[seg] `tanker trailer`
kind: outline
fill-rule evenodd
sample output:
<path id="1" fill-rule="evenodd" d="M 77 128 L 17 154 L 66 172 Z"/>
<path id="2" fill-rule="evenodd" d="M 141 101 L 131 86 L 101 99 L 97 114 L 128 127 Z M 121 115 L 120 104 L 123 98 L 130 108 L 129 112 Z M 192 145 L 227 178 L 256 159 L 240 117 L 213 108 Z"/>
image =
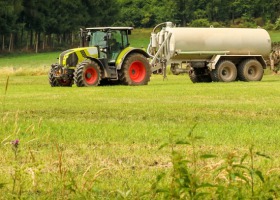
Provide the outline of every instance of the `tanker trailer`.
<path id="1" fill-rule="evenodd" d="M 243 81 L 261 81 L 264 71 L 267 65 L 265 60 L 269 60 L 269 56 L 271 49 L 271 40 L 269 35 L 266 30 L 259 28 L 199 28 L 175 27 L 172 22 L 166 22 L 156 26 L 152 31 L 150 43 L 147 50 L 151 58 L 150 63 L 152 67 L 152 71 L 163 69 L 164 76 L 166 76 L 166 66 L 170 65 L 171 72 L 176 75 L 183 73 L 188 73 L 190 78 L 193 83 L 200 82 L 230 82 L 238 80 Z M 161 27 L 161 31 L 155 32 L 159 27 Z"/>

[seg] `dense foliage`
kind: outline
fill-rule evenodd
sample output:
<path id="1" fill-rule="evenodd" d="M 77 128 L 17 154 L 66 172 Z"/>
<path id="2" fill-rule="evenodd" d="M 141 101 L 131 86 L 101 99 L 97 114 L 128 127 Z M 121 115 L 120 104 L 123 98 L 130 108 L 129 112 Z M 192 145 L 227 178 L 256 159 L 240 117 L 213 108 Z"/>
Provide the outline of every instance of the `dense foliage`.
<path id="1" fill-rule="evenodd" d="M 1 49 L 11 51 L 15 49 L 43 49 L 47 48 L 60 47 L 72 45 L 79 27 L 88 26 L 102 26 L 113 25 L 143 27 L 151 27 L 158 23 L 166 21 L 172 21 L 182 26 L 188 25 L 193 26 L 207 26 L 211 25 L 218 26 L 236 26 L 240 27 L 251 26 L 265 26 L 270 29 L 279 29 L 280 5 L 279 0 L 193 0 L 89 0 L 0 0 L 0 23 Z"/>

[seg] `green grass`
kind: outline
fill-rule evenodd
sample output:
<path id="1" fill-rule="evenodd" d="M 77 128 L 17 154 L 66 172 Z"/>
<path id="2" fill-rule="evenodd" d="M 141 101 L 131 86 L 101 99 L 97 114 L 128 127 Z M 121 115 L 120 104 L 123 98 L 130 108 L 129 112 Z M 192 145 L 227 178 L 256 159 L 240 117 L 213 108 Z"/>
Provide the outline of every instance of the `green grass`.
<path id="1" fill-rule="evenodd" d="M 5 56 L 1 56 L 0 54 L 0 64 L 1 68 L 4 67 L 33 67 L 31 68 L 45 67 L 43 66 L 49 67 L 50 63 L 54 63 L 56 62 L 60 52 L 52 52 L 50 53 L 46 53 L 30 54 L 26 53 L 22 54 L 18 54 L 14 55 L 12 54 Z"/>
<path id="2" fill-rule="evenodd" d="M 132 31 L 132 35 L 129 36 L 129 37 L 131 41 L 131 46 L 141 48 L 145 47 L 144 48 L 146 49 L 150 41 L 150 38 L 152 29 L 136 29 Z"/>
<path id="3" fill-rule="evenodd" d="M 215 160 L 199 162 L 198 167 L 202 169 L 201 178 L 212 180 L 215 169 L 223 165 L 228 154 L 244 155 L 253 144 L 255 150 L 270 156 L 273 160 L 257 159 L 254 164 L 267 176 L 276 174 L 279 178 L 280 165 L 279 154 L 280 133 L 279 128 L 280 114 L 279 75 L 272 75 L 268 70 L 261 82 L 248 82 L 192 84 L 187 75 L 174 76 L 170 74 L 164 82 L 161 75 L 153 75 L 148 86 L 135 87 L 121 86 L 109 86 L 90 88 L 53 88 L 49 86 L 46 72 L 51 64 L 55 62 L 59 52 L 1 57 L 0 62 L 0 158 L 0 199 L 24 198 L 45 199 L 121 199 L 126 197 L 130 199 L 155 199 L 163 196 L 155 196 L 150 192 L 157 176 L 162 173 L 172 174 L 171 148 L 158 149 L 161 145 L 177 140 L 185 141 L 192 127 L 197 124 L 192 134 L 204 137 L 196 146 L 197 151 L 204 153 L 212 153 L 218 156 Z M 133 38 L 132 46 L 139 46 L 147 42 L 146 38 L 150 31 L 136 30 L 142 39 Z M 175 147 L 187 155 L 193 150 L 189 147 Z M 18 148 L 12 145 L 11 141 L 16 139 L 20 141 Z M 168 179 L 161 184 L 168 185 Z M 10 79 L 6 85 L 8 74 Z M 260 183 L 257 187 L 262 188 Z M 274 184 L 276 188 L 280 185 Z"/>
<path id="4" fill-rule="evenodd" d="M 42 75 L 47 74 L 50 68 L 51 64 L 56 63 L 60 52 L 47 52 L 49 53 L 27 54 L 29 53 L 19 54 L 13 55 L 13 54 L 2 56 L 0 54 L 0 76 L 3 75 L 19 75 L 17 76 L 26 75 Z"/>
<path id="5" fill-rule="evenodd" d="M 215 153 L 221 160 L 228 152 L 245 153 L 252 144 L 256 150 L 271 156 L 274 160 L 270 162 L 259 160 L 255 164 L 263 170 L 274 169 L 279 172 L 280 161 L 278 156 L 279 152 L 280 135 L 279 126 L 280 115 L 279 76 L 275 75 L 265 75 L 263 81 L 246 83 L 244 82 L 224 83 L 192 84 L 187 76 L 168 76 L 168 80 L 163 81 L 160 75 L 152 77 L 149 85 L 139 87 L 113 86 L 90 88 L 52 88 L 48 85 L 47 76 L 10 76 L 9 83 L 5 96 L 6 76 L 0 76 L 0 82 L 2 89 L 0 100 L 2 113 L 0 130 L 1 152 L 0 184 L 5 184 L 0 190 L 7 198 L 18 193 L 21 187 L 23 197 L 39 197 L 44 198 L 65 197 L 72 198 L 87 194 L 87 198 L 92 197 L 113 198 L 120 197 L 120 191 L 129 191 L 129 198 L 136 198 L 148 191 L 157 175 L 163 172 L 171 172 L 170 149 L 157 150 L 161 144 L 170 142 L 171 138 L 184 140 L 193 125 L 197 124 L 193 134 L 206 138 L 199 143 L 197 148 L 201 151 Z M 14 159 L 10 141 L 20 139 L 20 150 L 18 158 Z M 16 186 L 12 193 L 13 172 L 17 172 Z M 69 187 L 74 187 L 75 193 Z M 97 181 L 91 182 L 96 177 Z M 218 159 L 215 163 L 220 164 Z M 102 169 L 102 173 L 97 172 Z"/>
<path id="6" fill-rule="evenodd" d="M 273 42 L 280 42 L 280 31 L 269 31 L 270 36 Z"/>

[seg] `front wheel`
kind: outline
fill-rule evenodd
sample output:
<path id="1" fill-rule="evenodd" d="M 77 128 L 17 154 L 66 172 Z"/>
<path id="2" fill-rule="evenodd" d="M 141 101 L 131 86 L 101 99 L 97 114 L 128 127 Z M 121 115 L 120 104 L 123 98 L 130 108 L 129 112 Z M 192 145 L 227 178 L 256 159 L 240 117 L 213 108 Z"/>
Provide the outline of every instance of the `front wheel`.
<path id="1" fill-rule="evenodd" d="M 58 87 L 59 86 L 59 82 L 58 81 L 55 77 L 54 74 L 55 72 L 53 68 L 49 71 L 49 77 L 48 75 L 49 81 L 49 85 L 50 83 L 51 87 Z"/>
<path id="2" fill-rule="evenodd" d="M 144 55 L 137 53 L 133 53 L 126 58 L 123 64 L 122 68 L 120 72 L 120 79 L 123 84 L 128 85 L 147 85 L 150 80 L 151 72 L 151 68 L 147 59 Z"/>
<path id="3" fill-rule="evenodd" d="M 63 69 L 57 64 L 54 64 L 50 70 L 48 75 L 49 83 L 51 86 L 52 87 L 72 87 L 73 81 L 73 76 L 72 71 L 70 74 L 70 71 L 65 71 L 68 73 L 65 73 Z"/>
<path id="4" fill-rule="evenodd" d="M 87 60 L 78 65 L 75 71 L 74 76 L 74 80 L 76 84 L 78 87 L 91 86 L 95 86 L 99 85 L 101 78 L 101 71 L 99 66 L 96 62 L 89 60 Z"/>

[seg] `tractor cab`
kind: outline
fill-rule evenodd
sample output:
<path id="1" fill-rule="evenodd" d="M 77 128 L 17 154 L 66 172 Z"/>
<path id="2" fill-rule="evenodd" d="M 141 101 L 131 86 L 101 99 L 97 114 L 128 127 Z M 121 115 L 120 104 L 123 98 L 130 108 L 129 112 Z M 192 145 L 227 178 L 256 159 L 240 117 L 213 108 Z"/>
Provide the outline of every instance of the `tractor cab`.
<path id="1" fill-rule="evenodd" d="M 108 28 L 99 27 L 95 28 L 87 28 L 83 30 L 82 34 L 83 46 L 93 47 L 97 47 L 98 49 L 99 55 L 98 57 L 102 59 L 103 58 L 107 59 L 108 63 L 115 63 L 115 61 L 122 50 L 129 46 L 129 42 L 128 37 L 131 33 L 132 27 L 112 27 Z"/>

